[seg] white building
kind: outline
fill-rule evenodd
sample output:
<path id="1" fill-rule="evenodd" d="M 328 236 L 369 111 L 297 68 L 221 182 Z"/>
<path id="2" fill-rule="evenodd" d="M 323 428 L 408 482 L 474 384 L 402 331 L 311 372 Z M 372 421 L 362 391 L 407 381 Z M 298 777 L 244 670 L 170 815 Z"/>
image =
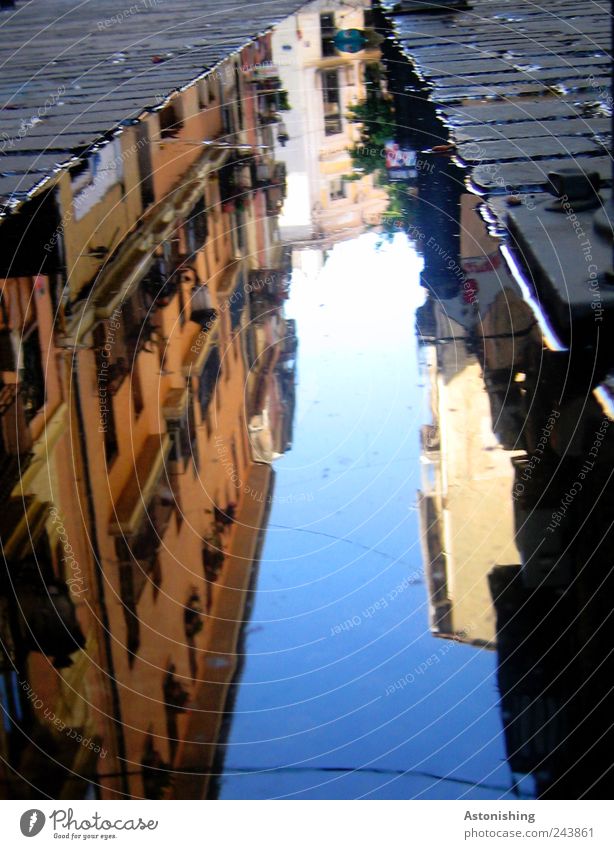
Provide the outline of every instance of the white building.
<path id="1" fill-rule="evenodd" d="M 288 193 L 280 221 L 283 238 L 309 240 L 332 236 L 333 240 L 356 235 L 386 207 L 386 196 L 383 190 L 373 187 L 373 178 L 369 175 L 348 183 L 342 177 L 352 173 L 352 162 L 348 151 L 358 138 L 358 128 L 346 119 L 348 107 L 365 97 L 364 73 L 366 64 L 379 60 L 379 50 L 367 49 L 354 54 L 338 52 L 332 41 L 336 31 L 353 28 L 363 30 L 369 23 L 369 4 L 365 2 L 345 3 L 316 0 L 278 26 L 273 38 L 273 57 L 289 99 L 291 110 L 284 113 L 284 123 L 290 140 L 276 152 L 276 157 L 287 165 Z"/>

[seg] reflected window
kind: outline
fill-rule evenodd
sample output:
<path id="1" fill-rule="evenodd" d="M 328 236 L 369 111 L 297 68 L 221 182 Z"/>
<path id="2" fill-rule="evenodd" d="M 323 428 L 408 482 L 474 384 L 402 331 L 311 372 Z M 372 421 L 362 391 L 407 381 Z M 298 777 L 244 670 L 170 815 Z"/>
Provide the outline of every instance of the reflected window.
<path id="1" fill-rule="evenodd" d="M 143 757 L 141 763 L 144 794 L 145 798 L 150 799 L 162 799 L 171 782 L 170 772 L 171 768 L 170 764 L 164 761 L 160 753 L 154 744 L 153 729 L 154 728 L 150 727 L 146 741 Z"/>
<path id="2" fill-rule="evenodd" d="M 104 419 L 101 400 L 101 424 L 104 428 L 104 441 L 105 455 L 107 466 L 111 465 L 118 455 L 119 449 L 115 417 L 112 399 L 109 399 L 108 407 L 104 412 Z"/>
<path id="3" fill-rule="evenodd" d="M 3 489 L 5 493 L 11 490 L 15 480 L 15 475 L 20 468 L 23 473 L 27 460 L 27 456 L 32 444 L 30 432 L 27 426 L 22 397 L 15 384 L 5 384 L 0 376 L 0 462 L 3 468 Z M 15 466 L 15 460 L 18 456 L 22 459 Z M 12 468 L 13 472 L 9 473 Z"/>
<path id="4" fill-rule="evenodd" d="M 334 38 L 336 30 L 335 23 L 335 17 L 334 13 L 327 12 L 320 15 L 321 47 L 322 57 L 328 57 L 337 55 L 337 50 L 334 43 Z"/>
<path id="5" fill-rule="evenodd" d="M 38 329 L 38 323 L 30 282 L 23 280 L 12 280 L 5 283 L 0 299 L 0 372 L 14 372 L 18 369 L 18 387 L 20 408 L 29 423 L 45 404 L 45 376 L 43 370 L 43 357 Z M 16 383 L 14 379 L 6 383 Z"/>
<path id="6" fill-rule="evenodd" d="M 168 743 L 171 756 L 171 762 L 175 757 L 179 741 L 178 722 L 177 723 L 178 715 L 186 712 L 189 699 L 189 693 L 175 674 L 176 670 L 175 664 L 170 663 L 163 683 L 163 694 L 166 711 Z"/>
<path id="7" fill-rule="evenodd" d="M 236 286 L 230 298 L 230 315 L 231 331 L 235 331 L 240 326 L 241 320 L 245 305 L 246 299 L 244 282 L 242 274 L 240 275 Z"/>
<path id="8" fill-rule="evenodd" d="M 2 708 L 2 720 L 3 728 L 6 734 L 10 734 L 15 730 L 14 725 L 19 726 L 24 715 L 18 685 L 17 673 L 8 668 L 8 662 L 6 671 L 3 669 L 0 675 L 0 705 Z"/>
<path id="9" fill-rule="evenodd" d="M 130 537 L 123 537 L 116 540 L 116 550 L 119 567 L 120 591 L 126 627 L 126 647 L 128 652 L 130 666 L 134 664 L 135 656 L 140 646 L 140 624 L 137 607 L 140 598 L 147 583 L 152 583 L 155 598 L 163 581 L 158 554 L 174 507 L 173 495 L 160 484 L 159 489 L 150 502 L 141 526 L 137 534 Z"/>
<path id="10" fill-rule="evenodd" d="M 236 93 L 236 104 L 238 123 L 238 127 L 244 127 L 243 102 L 243 96 L 241 82 L 241 76 L 238 65 L 235 64 L 234 69 L 234 78 Z"/>
<path id="11" fill-rule="evenodd" d="M 340 95 L 339 74 L 338 70 L 331 70 L 322 72 L 322 94 L 324 114 L 324 122 L 325 134 L 326 136 L 342 133 L 342 127 L 341 104 Z"/>
<path id="12" fill-rule="evenodd" d="M 132 404 L 135 416 L 138 418 L 144 408 L 144 400 L 142 387 L 139 369 L 137 364 L 135 363 L 132 373 L 131 378 Z"/>
<path id="13" fill-rule="evenodd" d="M 204 110 L 208 108 L 209 102 L 209 98 L 208 83 L 206 79 L 201 79 L 198 83 L 198 96 L 199 110 Z"/>
<path id="14" fill-rule="evenodd" d="M 175 103 L 171 103 L 162 109 L 159 114 L 160 134 L 161 138 L 172 138 L 177 136 L 179 132 L 183 127 L 183 122 L 180 116 L 178 107 Z"/>
<path id="15" fill-rule="evenodd" d="M 143 209 L 146 209 L 154 200 L 153 171 L 149 133 L 149 128 L 147 122 L 139 122 L 134 129 L 136 138 L 136 142 L 134 146 L 137 151 L 137 156 L 140 179 L 140 192 Z"/>
<path id="16" fill-rule="evenodd" d="M 171 437 L 172 443 L 169 461 L 177 465 L 178 471 L 185 472 L 191 459 L 198 467 L 198 444 L 196 438 L 196 428 L 192 401 L 190 397 L 183 419 L 169 419 L 168 424 L 168 430 Z"/>
<path id="17" fill-rule="evenodd" d="M 345 198 L 345 181 L 341 178 L 335 178 L 329 182 L 329 196 L 331 201 Z"/>
<path id="18" fill-rule="evenodd" d="M 206 419 L 210 403 L 214 393 L 219 375 L 221 364 L 219 350 L 216 346 L 211 349 L 200 376 L 198 397 L 203 420 Z"/>
<path id="19" fill-rule="evenodd" d="M 5 292 L 3 289 L 0 293 L 0 372 L 12 372 L 15 370 L 15 353 L 11 331 L 9 315 L 9 309 Z"/>
<path id="20" fill-rule="evenodd" d="M 200 596 L 195 588 L 193 588 L 184 609 L 184 626 L 186 637 L 190 640 L 200 633 L 204 627 L 203 616 L 204 611 L 201 602 Z"/>
<path id="21" fill-rule="evenodd" d="M 185 223 L 185 232 L 187 253 L 190 257 L 203 248 L 208 236 L 208 231 L 207 216 L 204 195 L 196 203 L 192 209 Z"/>
<path id="22" fill-rule="evenodd" d="M 224 565 L 224 555 L 220 531 L 216 528 L 208 538 L 203 539 L 202 559 L 205 582 L 205 590 L 206 594 L 205 603 L 205 612 L 210 613 L 212 602 L 212 587 L 217 581 Z"/>

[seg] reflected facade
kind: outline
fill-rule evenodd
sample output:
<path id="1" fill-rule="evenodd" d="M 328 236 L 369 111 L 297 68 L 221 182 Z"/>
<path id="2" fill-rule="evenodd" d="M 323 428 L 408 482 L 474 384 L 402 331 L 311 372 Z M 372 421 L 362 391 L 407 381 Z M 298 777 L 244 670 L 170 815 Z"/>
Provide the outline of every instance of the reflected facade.
<path id="1" fill-rule="evenodd" d="M 611 790 L 611 755 L 600 744 L 610 736 L 607 660 L 609 642 L 603 624 L 609 617 L 606 588 L 612 577 L 607 552 L 610 543 L 612 443 L 609 420 L 592 394 L 594 386 L 586 369 L 571 377 L 569 355 L 549 351 L 511 276 L 502 264 L 498 271 L 500 291 L 471 330 L 454 324 L 453 316 L 463 298 L 462 287 L 449 312 L 446 299 L 437 300 L 432 309 L 437 322 L 444 313 L 445 336 L 420 337 L 425 348 L 435 413 L 433 420 L 425 429 L 424 463 L 435 468 L 432 487 L 423 496 L 423 536 L 428 548 L 426 556 L 434 634 L 452 634 L 455 639 L 476 638 L 497 651 L 501 709 L 509 766 L 518 779 L 530 773 L 539 798 L 607 798 Z M 451 394 L 450 387 L 469 387 L 466 394 Z M 451 397 L 452 412 L 442 404 L 441 395 Z M 440 321 L 430 329 L 439 333 Z"/>
<path id="2" fill-rule="evenodd" d="M 612 787 L 609 663 L 611 641 L 604 626 L 610 615 L 607 590 L 613 576 L 607 553 L 611 544 L 613 436 L 608 409 L 600 404 L 599 384 L 608 369 L 601 350 L 590 341 L 554 351 L 501 249 L 501 240 L 488 232 L 492 216 L 481 199 L 466 192 L 465 170 L 454 163 L 453 151 L 425 152 L 420 189 L 421 207 L 411 233 L 424 256 L 425 304 L 417 310 L 416 325 L 433 416 L 422 429 L 423 490 L 420 496 L 422 531 L 429 588 L 432 633 L 496 650 L 498 687 L 507 758 L 520 796 L 527 792 L 526 777 L 532 780 L 530 793 L 540 798 L 610 798 Z M 434 196 L 443 212 L 438 231 L 430 229 L 430 205 Z"/>
<path id="3" fill-rule="evenodd" d="M 192 780 L 189 790 L 172 781 L 173 769 L 190 763 L 189 739 L 200 739 L 199 772 L 204 774 L 218 735 L 250 583 L 273 486 L 272 460 L 291 447 L 295 336 L 282 317 L 290 276 L 290 258 L 278 239 L 276 217 L 284 191 L 283 167 L 273 159 L 275 120 L 262 121 L 281 88 L 273 71 L 270 33 L 250 43 L 237 55 L 64 174 L 37 211 L 45 237 L 46 257 L 17 256 L 2 289 L 2 446 L 3 482 L 1 631 L 2 637 L 2 794 L 7 797 L 109 798 L 191 796 L 202 792 Z M 207 150 L 195 140 L 210 140 Z"/>

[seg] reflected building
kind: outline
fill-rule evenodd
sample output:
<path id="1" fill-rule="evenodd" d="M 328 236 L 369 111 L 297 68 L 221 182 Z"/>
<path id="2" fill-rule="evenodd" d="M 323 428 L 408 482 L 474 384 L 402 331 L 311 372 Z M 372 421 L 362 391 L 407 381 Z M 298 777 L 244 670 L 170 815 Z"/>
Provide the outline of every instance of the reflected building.
<path id="1" fill-rule="evenodd" d="M 512 495 L 519 560 L 518 565 L 495 564 L 488 579 L 497 619 L 498 677 L 507 753 L 511 769 L 518 775 L 529 773 L 534 777 L 538 795 L 543 798 L 610 798 L 612 790 L 611 723 L 611 586 L 613 577 L 610 554 L 612 542 L 612 465 L 614 461 L 612 426 L 593 393 L 595 374 L 572 352 L 549 352 L 532 333 L 524 335 L 515 365 L 507 374 L 520 389 L 516 402 L 522 421 L 523 454 L 515 457 Z"/>
<path id="2" fill-rule="evenodd" d="M 1 345 L 2 575 L 0 597 L 1 792 L 5 797 L 100 798 L 200 796 L 207 781 L 229 686 L 236 670 L 236 650 L 273 486 L 272 459 L 291 447 L 295 334 L 283 317 L 283 298 L 265 316 L 253 278 L 288 282 L 288 262 L 279 243 L 276 218 L 284 190 L 284 170 L 273 158 L 273 124 L 260 120 L 264 99 L 258 68 L 272 69 L 271 32 L 254 39 L 207 74 L 127 124 L 112 140 L 84 152 L 43 191 L 3 222 Z M 254 438 L 257 420 L 266 421 L 268 443 Z M 275 360 L 259 370 L 264 349 L 277 351 Z M 177 768 L 195 771 L 187 785 L 174 772 Z M 28 240 L 29 250 L 14 250 L 20 233 Z"/>
<path id="3" fill-rule="evenodd" d="M 422 429 L 422 490 L 419 495 L 423 547 L 430 597 L 430 616 L 433 633 L 441 637 L 459 639 L 477 646 L 494 647 L 496 640 L 495 618 L 490 599 L 487 577 L 493 563 L 517 559 L 512 506 L 509 499 L 512 477 L 512 469 L 507 454 L 492 431 L 489 399 L 483 384 L 481 366 L 460 334 L 457 341 L 433 344 L 425 354 L 430 391 L 431 422 Z"/>
<path id="4" fill-rule="evenodd" d="M 423 540 L 433 633 L 496 647 L 502 719 L 508 762 L 519 784 L 529 774 L 540 798 L 609 798 L 612 786 L 610 657 L 612 653 L 610 620 L 612 570 L 607 553 L 612 544 L 612 428 L 592 392 L 599 377 L 587 350 L 550 351 L 531 310 L 501 259 L 479 213 L 480 200 L 462 193 L 459 199 L 459 243 L 457 292 L 432 293 L 416 316 L 429 388 L 432 419 L 422 430 L 423 485 L 420 496 Z"/>
<path id="5" fill-rule="evenodd" d="M 356 236 L 377 219 L 387 206 L 387 193 L 375 186 L 371 174 L 347 181 L 352 172 L 352 161 L 349 150 L 358 140 L 357 126 L 348 120 L 348 108 L 366 97 L 365 74 L 368 65 L 377 65 L 380 55 L 379 48 L 369 44 L 357 53 L 341 52 L 336 48 L 334 38 L 337 31 L 352 29 L 363 30 L 373 25 L 369 2 L 348 3 L 316 1 L 306 5 L 279 25 L 273 34 L 273 56 L 292 108 L 284 119 L 288 137 L 276 156 L 287 165 L 289 194 L 281 220 L 282 235 L 288 240 L 323 240 L 331 245 L 340 239 Z M 373 153 L 381 158 L 382 150 Z"/>
<path id="6" fill-rule="evenodd" d="M 250 281 L 250 323 L 245 335 L 249 370 L 246 387 L 246 414 L 251 445 L 254 458 L 264 462 L 271 462 L 292 447 L 292 425 L 294 417 L 297 339 L 295 321 L 284 318 L 282 306 L 289 292 L 292 256 L 290 251 L 285 251 L 284 267 L 279 269 L 261 269 L 251 274 Z"/>
<path id="7" fill-rule="evenodd" d="M 490 597 L 487 575 L 495 562 L 518 562 L 513 507 L 510 497 L 514 477 L 508 450 L 519 447 L 501 438 L 501 416 L 493 406 L 493 394 L 484 382 L 485 373 L 497 373 L 508 364 L 505 353 L 494 347 L 505 341 L 494 334 L 480 350 L 480 332 L 492 322 L 493 304 L 499 296 L 506 302 L 520 299 L 515 282 L 503 269 L 494 240 L 488 234 L 477 211 L 478 199 L 466 194 L 458 198 L 459 221 L 449 227 L 458 232 L 459 253 L 442 252 L 448 290 L 436 297 L 437 285 L 430 274 L 426 304 L 419 309 L 418 328 L 432 419 L 422 430 L 422 490 L 420 500 L 424 554 L 429 579 L 431 623 L 435 635 L 465 640 L 475 645 L 494 647 L 496 640 L 495 617 Z M 422 239 L 425 262 L 428 254 L 439 254 L 436 239 Z M 508 415 L 507 397 L 502 405 L 504 415 Z M 449 162 L 443 161 L 443 171 L 449 174 Z M 451 214 L 448 206 L 442 204 L 442 214 Z M 511 331 L 509 324 L 501 335 Z"/>

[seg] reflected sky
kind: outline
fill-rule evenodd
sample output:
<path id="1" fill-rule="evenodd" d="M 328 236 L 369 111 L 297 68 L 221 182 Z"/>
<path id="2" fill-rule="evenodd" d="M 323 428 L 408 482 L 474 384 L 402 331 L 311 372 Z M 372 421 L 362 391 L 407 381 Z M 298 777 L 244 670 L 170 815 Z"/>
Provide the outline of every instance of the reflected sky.
<path id="1" fill-rule="evenodd" d="M 276 489 L 261 561 L 252 616 L 245 633 L 243 671 L 237 690 L 220 785 L 220 798 L 498 798 L 509 793 L 510 773 L 505 761 L 495 677 L 495 653 L 431 637 L 415 495 L 420 486 L 419 434 L 424 402 L 412 316 L 424 295 L 417 283 L 422 262 L 403 235 L 381 246 L 377 235 L 369 234 L 335 246 L 318 274 L 317 253 L 312 254 L 294 280 L 287 315 L 296 318 L 299 341 L 297 404 L 293 450 L 276 461 Z"/>

